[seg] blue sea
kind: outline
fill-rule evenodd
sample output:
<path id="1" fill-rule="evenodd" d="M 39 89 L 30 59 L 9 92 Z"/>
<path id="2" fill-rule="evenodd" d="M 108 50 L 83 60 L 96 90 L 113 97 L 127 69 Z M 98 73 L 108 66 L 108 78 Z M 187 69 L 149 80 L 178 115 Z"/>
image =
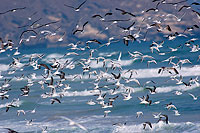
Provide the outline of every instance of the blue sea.
<path id="1" fill-rule="evenodd" d="M 117 61 L 121 51 L 121 58 L 120 63 L 122 68 L 121 72 L 117 67 L 114 71 L 110 67 L 111 65 L 109 61 L 106 63 L 108 76 L 112 77 L 111 72 L 116 74 L 125 72 L 130 69 L 134 70 L 132 78 L 136 78 L 140 82 L 140 86 L 134 82 L 127 83 L 121 78 L 120 83 L 124 85 L 118 88 L 113 95 L 112 90 L 117 86 L 113 85 L 101 88 L 103 94 L 107 93 L 104 101 L 108 102 L 110 98 L 114 97 L 118 95 L 118 97 L 113 103 L 113 108 L 103 108 L 96 101 L 99 91 L 94 90 L 97 77 L 93 73 L 89 78 L 89 72 L 82 73 L 82 64 L 76 63 L 82 59 L 87 59 L 90 55 L 90 50 L 86 49 L 85 51 L 69 50 L 70 47 L 54 48 L 46 48 L 34 46 L 20 46 L 19 49 L 20 54 L 16 56 L 12 55 L 16 50 L 8 50 L 0 55 L 0 69 L 2 77 L 0 80 L 1 87 L 6 79 L 11 79 L 8 93 L 9 99 L 0 100 L 0 133 L 8 132 L 7 127 L 18 132 L 29 133 L 41 132 L 60 133 L 82 133 L 86 132 L 95 133 L 125 133 L 146 132 L 181 133 L 185 132 L 200 133 L 200 97 L 195 101 L 188 93 L 194 94 L 196 96 L 200 96 L 200 86 L 192 83 L 190 87 L 183 84 L 177 84 L 176 80 L 170 80 L 175 73 L 170 74 L 166 70 L 162 73 L 158 74 L 159 68 L 164 66 L 171 67 L 172 65 L 162 61 L 172 56 L 177 56 L 181 59 L 189 59 L 193 64 L 183 64 L 181 68 L 176 68 L 179 72 L 178 79 L 181 74 L 184 82 L 188 82 L 191 78 L 196 79 L 200 74 L 200 66 L 198 60 L 199 52 L 190 52 L 191 48 L 184 45 L 185 41 L 190 39 L 179 37 L 175 40 L 169 41 L 167 39 L 160 50 L 162 52 L 170 52 L 167 46 L 175 48 L 182 44 L 182 47 L 177 51 L 161 55 L 155 52 L 153 54 L 149 48 L 152 42 L 130 43 L 127 47 L 121 42 L 111 44 L 107 47 L 98 48 L 98 44 L 90 44 L 91 49 L 96 49 L 93 53 L 91 61 L 88 65 L 91 67 L 90 72 L 95 70 L 99 74 L 101 71 L 106 72 L 101 59 L 98 64 L 95 58 L 101 56 L 105 58 Z M 38 63 L 43 63 L 50 65 L 54 58 L 58 60 L 63 64 L 66 60 L 75 61 L 75 69 L 65 68 L 61 71 L 65 72 L 67 80 L 62 84 L 69 84 L 71 88 L 63 91 L 64 85 L 56 88 L 56 93 L 51 97 L 45 98 L 41 95 L 51 90 L 44 83 L 44 90 L 38 82 L 44 80 L 41 74 L 44 74 L 44 68 L 34 70 L 32 66 L 27 66 L 19 68 L 13 73 L 7 74 L 12 70 L 8 65 L 13 61 L 12 57 L 17 58 L 21 58 L 20 61 L 23 65 L 28 63 L 32 53 L 45 54 L 42 58 L 38 59 Z M 147 61 L 151 59 L 145 59 L 142 63 L 140 59 L 134 61 L 130 56 L 128 52 L 132 52 L 138 51 L 145 55 L 150 55 L 154 57 L 158 64 L 151 63 L 147 68 Z M 148 94 L 153 103 L 159 101 L 160 103 L 149 106 L 141 105 L 138 97 L 146 96 Z M 169 119 L 169 125 L 155 119 L 152 114 L 160 113 L 168 115 Z M 33 84 L 30 88 L 29 96 L 21 96 L 22 92 L 20 89 L 28 84 L 27 76 L 31 79 Z M 132 89 L 131 100 L 123 100 L 122 93 L 127 93 L 124 87 L 128 87 Z M 171 102 L 174 104 L 181 115 L 176 116 L 173 108 L 169 110 L 165 106 Z M 106 78 L 102 78 L 99 83 L 99 86 L 102 86 L 115 83 L 115 80 L 106 81 Z M 150 94 L 146 87 L 152 87 L 157 86 L 156 94 Z M 143 123 L 147 121 L 152 122 L 152 128 L 147 126 L 146 129 L 143 129 Z M 62 57 L 69 52 L 77 52 L 80 56 L 74 55 Z M 17 107 L 11 107 L 6 113 L 6 106 L 12 102 Z M 52 97 L 59 98 L 61 103 L 56 102 L 51 104 Z M 142 111 L 143 115 L 136 119 L 136 112 Z M 59 80 L 59 76 L 53 75 L 54 79 L 54 84 Z M 25 114 L 16 115 L 18 110 L 24 110 Z M 89 105 L 86 103 L 90 100 L 94 101 L 96 105 Z M 104 118 L 104 111 L 108 110 L 112 111 Z M 16 79 L 24 73 L 25 78 L 21 80 Z M 151 82 L 145 86 L 143 86 L 148 80 L 153 80 L 155 84 Z M 176 91 L 182 92 L 182 95 L 175 95 Z M 121 77 L 130 77 L 128 72 Z M 73 79 L 77 75 L 82 75 L 82 79 L 78 77 Z M 120 123 L 124 126 L 118 126 L 121 124 L 112 125 L 116 123 Z M 174 59 L 175 64 L 180 60 Z M 36 76 L 30 77 L 34 72 Z M 200 43 L 196 40 L 194 44 Z M 60 93 L 64 95 L 60 98 Z M 52 70 L 53 74 L 56 70 Z M 32 123 L 28 123 L 31 119 Z M 50 80 L 45 81 L 50 83 Z M 47 127 L 46 131 L 43 130 Z M 84 47 L 83 45 L 78 47 Z"/>

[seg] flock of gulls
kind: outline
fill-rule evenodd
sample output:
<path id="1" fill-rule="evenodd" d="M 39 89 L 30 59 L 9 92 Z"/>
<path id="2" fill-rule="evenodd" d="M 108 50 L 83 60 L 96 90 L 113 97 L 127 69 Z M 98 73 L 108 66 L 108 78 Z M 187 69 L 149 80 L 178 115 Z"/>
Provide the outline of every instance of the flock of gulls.
<path id="1" fill-rule="evenodd" d="M 1 84 L 0 89 L 0 96 L 1 100 L 7 100 L 13 98 L 8 95 L 13 90 L 12 81 L 19 82 L 23 80 L 28 83 L 18 89 L 21 93 L 5 106 L 5 112 L 9 113 L 10 110 L 16 109 L 17 116 L 26 115 L 29 113 L 37 113 L 37 108 L 31 111 L 23 110 L 24 109 L 17 110 L 19 106 L 15 103 L 25 97 L 29 97 L 31 90 L 38 84 L 42 89 L 47 91 L 41 95 L 41 99 L 49 99 L 49 104 L 62 104 L 62 99 L 68 90 L 73 90 L 68 81 L 81 81 L 84 76 L 88 75 L 93 87 L 91 92 L 94 96 L 93 99 L 89 99 L 86 104 L 93 106 L 93 105 L 97 105 L 104 110 L 104 117 L 107 117 L 111 113 L 113 108 L 118 100 L 122 99 L 125 101 L 133 99 L 134 87 L 131 87 L 130 84 L 149 90 L 145 96 L 138 97 L 138 104 L 143 104 L 147 108 L 153 104 L 159 104 L 163 101 L 151 101 L 151 95 L 157 95 L 157 86 L 156 81 L 150 80 L 142 85 L 138 79 L 133 77 L 137 76 L 137 71 L 133 69 L 124 70 L 121 62 L 122 52 L 119 52 L 119 57 L 116 59 L 111 59 L 112 54 L 99 56 L 95 57 L 94 54 L 100 49 L 116 43 L 123 42 L 124 47 L 133 45 L 132 43 L 137 42 L 141 43 L 146 41 L 150 30 L 163 34 L 163 40 L 159 42 L 153 41 L 149 46 L 150 52 L 162 56 L 166 56 L 167 58 L 160 62 L 168 62 L 168 65 L 159 68 L 157 72 L 161 75 L 165 73 L 169 74 L 169 80 L 175 81 L 178 85 L 182 84 L 188 87 L 195 84 L 199 87 L 198 77 L 192 78 L 190 80 L 186 81 L 180 73 L 181 69 L 184 64 L 193 64 L 188 58 L 182 59 L 177 56 L 167 57 L 174 54 L 172 53 L 178 51 L 184 47 L 188 49 L 188 52 L 194 53 L 200 50 L 199 45 L 194 43 L 199 39 L 191 37 L 194 30 L 199 29 L 199 23 L 191 23 L 191 27 L 187 27 L 181 32 L 175 31 L 170 25 L 166 25 L 165 21 L 172 19 L 181 23 L 184 18 L 184 15 L 189 12 L 195 15 L 197 20 L 200 21 L 200 14 L 199 9 L 200 3 L 194 2 L 189 5 L 185 2 L 188 0 L 184 0 L 177 2 L 167 2 L 167 0 L 153 0 L 153 5 L 155 2 L 155 7 L 136 13 L 116 7 L 114 13 L 112 11 L 100 14 L 95 14 L 89 19 L 94 20 L 100 19 L 98 20 L 102 23 L 110 23 L 101 33 L 114 27 L 119 28 L 120 35 L 110 37 L 106 43 L 94 38 L 86 41 L 86 42 L 79 41 L 76 43 L 70 43 L 66 52 L 62 57 L 51 60 L 47 63 L 42 62 L 42 60 L 46 55 L 34 53 L 30 55 L 22 54 L 20 51 L 21 44 L 37 39 L 43 39 L 56 35 L 59 28 L 53 31 L 47 29 L 53 25 L 55 25 L 60 21 L 49 22 L 41 24 L 40 22 L 41 18 L 35 20 L 31 17 L 38 13 L 36 11 L 27 18 L 32 23 L 18 27 L 19 29 L 23 28 L 27 29 L 21 33 L 19 43 L 14 43 L 13 39 L 7 40 L 0 38 L 1 45 L 0 54 L 7 53 L 8 57 L 12 59 L 12 61 L 9 65 L 9 69 L 5 72 L 0 73 Z M 127 51 L 130 57 L 134 61 L 139 61 L 142 63 L 147 63 L 147 67 L 158 63 L 156 59 L 151 55 L 146 55 L 139 51 Z M 160 16 L 159 20 L 153 18 L 146 18 L 144 14 L 160 12 L 159 6 L 166 5 L 176 9 L 176 13 Z M 187 40 L 185 43 L 177 47 L 165 47 L 166 52 L 161 52 L 165 45 L 165 42 L 174 40 L 177 38 L 183 38 Z M 82 24 L 77 24 L 71 33 L 73 35 L 84 34 L 85 28 L 91 21 L 87 21 Z M 64 4 L 65 8 L 70 8 L 78 13 L 85 6 L 89 0 L 86 0 L 81 3 L 73 5 Z M 169 120 L 168 115 L 161 113 L 153 114 L 153 116 L 158 122 L 162 121 L 168 124 Z M 17 7 L 6 11 L 1 11 L 0 15 L 7 15 L 20 10 L 26 12 L 27 7 Z M 172 101 L 163 107 L 170 111 L 174 111 L 176 117 L 177 116 L 181 115 Z M 76 126 L 88 132 L 87 128 L 72 120 L 66 117 L 62 119 L 69 120 L 69 125 Z M 23 70 L 28 68 L 41 73 L 42 74 L 34 73 L 17 75 L 16 72 L 23 72 Z M 109 19 L 115 13 L 125 16 L 128 19 Z M 144 130 L 153 128 L 150 121 L 144 121 L 143 126 Z M 102 64 L 102 69 L 95 69 L 90 66 L 92 61 L 96 61 L 96 64 Z M 145 28 L 139 26 L 139 22 L 135 19 L 139 16 L 144 16 L 141 23 L 146 23 Z M 71 70 L 77 68 L 82 69 L 82 73 L 69 74 Z M 64 41 L 66 33 L 65 31 L 60 38 L 56 41 L 60 42 Z M 144 114 L 141 110 L 136 113 L 136 119 L 138 119 Z M 199 95 L 188 93 L 194 100 L 197 100 Z M 124 126 L 128 123 L 114 123 L 113 126 Z M 27 126 L 30 126 L 34 124 L 33 119 L 27 121 Z M 15 133 L 18 132 L 10 128 L 5 128 L 10 133 Z M 176 91 L 174 95 L 182 95 L 182 91 Z M 43 127 L 42 132 L 48 132 L 48 127 Z M 65 57 L 73 57 L 77 60 L 69 60 Z M 123 23 L 131 23 L 128 27 L 123 26 Z M 5 75 L 9 75 L 14 78 L 6 78 Z M 196 59 L 197 63 L 200 58 L 200 54 Z M 94 45 L 98 47 L 94 49 L 90 47 Z M 21 62 L 25 58 L 29 59 L 25 62 Z M 195 6 L 197 10 L 192 9 Z M 179 16 L 174 14 L 183 14 Z M 42 77 L 42 79 L 37 79 L 38 77 Z M 125 90 L 122 92 L 119 90 Z"/>

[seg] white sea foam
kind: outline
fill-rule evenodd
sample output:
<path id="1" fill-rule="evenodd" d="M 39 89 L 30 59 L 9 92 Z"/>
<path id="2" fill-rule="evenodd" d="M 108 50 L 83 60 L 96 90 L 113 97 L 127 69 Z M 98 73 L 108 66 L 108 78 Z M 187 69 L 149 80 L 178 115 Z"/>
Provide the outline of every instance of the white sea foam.
<path id="1" fill-rule="evenodd" d="M 102 114 L 97 116 L 83 117 L 82 117 L 70 119 L 65 116 L 51 116 L 44 121 L 41 122 L 33 120 L 32 124 L 34 124 L 32 126 L 28 126 L 27 127 L 25 119 L 24 121 L 15 121 L 17 122 L 12 121 L 12 122 L 5 120 L 1 123 L 0 124 L 0 132 L 6 132 L 5 125 L 9 125 L 9 128 L 13 129 L 19 132 L 28 132 L 26 131 L 33 132 L 41 132 L 42 128 L 43 126 L 43 128 L 47 126 L 47 131 L 50 132 L 72 132 L 83 133 L 85 128 L 89 131 L 87 132 L 95 133 L 108 131 L 114 133 L 132 133 L 153 132 L 151 133 L 159 132 L 163 133 L 174 132 L 178 132 L 183 133 L 181 132 L 199 133 L 200 131 L 200 123 L 186 122 L 177 123 L 173 123 L 165 124 L 165 123 L 161 121 L 158 123 L 152 123 L 152 128 L 149 128 L 148 124 L 144 130 L 143 128 L 143 123 L 139 124 L 135 124 L 129 123 L 123 126 L 111 126 L 112 122 L 111 124 L 113 118 L 116 119 L 122 119 L 122 116 L 117 117 L 119 116 L 109 117 L 111 121 L 105 121 L 105 119 Z M 74 123 L 78 123 L 74 125 L 73 126 Z"/>
<path id="2" fill-rule="evenodd" d="M 158 72 L 159 68 L 152 68 L 150 69 L 135 69 L 136 72 L 137 70 L 137 74 L 133 74 L 132 78 L 148 78 L 163 77 L 168 77 L 173 76 L 167 72 L 162 72 L 164 73 L 158 74 Z M 182 67 L 180 71 L 178 68 L 179 74 L 180 75 L 184 76 L 182 77 L 187 76 L 199 76 L 200 74 L 200 65 L 197 65 L 193 67 Z M 130 73 L 127 73 L 122 76 L 126 77 L 129 77 L 130 75 Z M 123 72 L 124 72 L 128 70 L 124 70 Z"/>
<path id="3" fill-rule="evenodd" d="M 0 71 L 7 71 L 9 69 L 9 65 L 4 64 L 0 64 Z"/>
<path id="4" fill-rule="evenodd" d="M 105 56 L 103 57 L 107 56 L 110 56 L 119 54 L 119 52 L 104 52 L 97 54 L 100 56 Z"/>
<path id="5" fill-rule="evenodd" d="M 192 84 L 194 85 L 188 86 L 183 85 L 173 86 L 161 87 L 157 87 L 156 90 L 157 93 L 165 93 L 177 90 L 180 91 L 187 91 L 195 88 L 198 87 L 196 84 Z"/>
<path id="6" fill-rule="evenodd" d="M 148 124 L 146 127 L 146 129 L 143 129 L 143 124 L 129 125 L 128 125 L 121 127 L 117 127 L 116 125 L 116 127 L 113 131 L 113 133 L 127 133 L 144 132 L 165 132 L 163 133 L 172 132 L 187 132 L 196 133 L 200 131 L 200 123 L 185 122 L 179 123 L 173 123 L 165 124 L 164 122 L 161 122 L 157 123 L 152 123 L 152 128 L 149 128 Z"/>
<path id="7" fill-rule="evenodd" d="M 9 102 L 4 104 L 0 104 L 0 108 L 4 108 L 9 105 L 11 104 L 18 107 L 24 102 L 22 101 L 17 100 L 11 103 L 12 102 Z"/>

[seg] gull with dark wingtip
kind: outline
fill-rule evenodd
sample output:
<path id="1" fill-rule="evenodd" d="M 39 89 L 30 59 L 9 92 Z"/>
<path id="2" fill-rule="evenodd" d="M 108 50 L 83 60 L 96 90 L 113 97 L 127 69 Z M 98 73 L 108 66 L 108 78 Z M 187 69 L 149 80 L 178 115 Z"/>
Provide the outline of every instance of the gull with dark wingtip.
<path id="1" fill-rule="evenodd" d="M 88 24 L 89 21 L 88 21 L 84 23 L 82 27 L 82 29 L 75 29 L 77 30 L 73 31 L 73 35 L 74 35 L 78 32 L 82 32 L 81 33 L 84 31 L 84 27 Z"/>
<path id="2" fill-rule="evenodd" d="M 27 8 L 25 7 L 20 7 L 18 8 L 10 9 L 10 10 L 3 12 L 0 13 L 0 15 L 5 14 L 9 12 L 16 12 L 18 10 L 22 10 Z"/>
<path id="3" fill-rule="evenodd" d="M 135 15 L 130 12 L 128 12 L 122 9 L 116 8 L 114 9 L 122 12 L 121 13 L 122 15 L 126 15 L 127 14 L 133 17 L 136 17 L 136 15 Z"/>
<path id="4" fill-rule="evenodd" d="M 83 3 L 84 5 L 87 0 L 85 0 L 85 1 L 81 3 L 78 7 L 71 6 L 66 4 L 63 5 L 65 6 L 73 9 L 77 12 L 81 10 L 80 9 L 83 5 Z"/>
<path id="5" fill-rule="evenodd" d="M 146 129 L 146 125 L 149 125 L 150 128 L 152 128 L 152 126 L 151 122 L 144 122 L 143 125 L 143 129 Z"/>

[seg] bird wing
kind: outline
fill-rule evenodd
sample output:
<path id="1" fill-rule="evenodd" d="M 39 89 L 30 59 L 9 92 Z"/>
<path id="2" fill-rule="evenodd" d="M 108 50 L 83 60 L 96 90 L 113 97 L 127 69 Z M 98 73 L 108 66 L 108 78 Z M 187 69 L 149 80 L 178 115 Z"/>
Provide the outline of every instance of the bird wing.
<path id="1" fill-rule="evenodd" d="M 107 13 L 103 16 L 112 15 L 112 13 L 110 12 Z"/>
<path id="2" fill-rule="evenodd" d="M 75 7 L 68 5 L 64 4 L 64 6 L 65 6 L 75 9 Z"/>
<path id="3" fill-rule="evenodd" d="M 118 8 L 115 8 L 115 10 L 118 10 L 122 12 L 124 12 L 126 11 Z"/>
<path id="4" fill-rule="evenodd" d="M 145 101 L 148 101 L 149 99 L 149 95 L 147 94 Z"/>
<path id="5" fill-rule="evenodd" d="M 84 28 L 88 23 L 90 21 L 85 22 L 83 25 L 83 30 Z"/>
<path id="6" fill-rule="evenodd" d="M 78 9 L 88 0 L 86 0 L 80 4 L 77 8 Z"/>
<path id="7" fill-rule="evenodd" d="M 152 124 L 149 122 L 146 123 L 152 128 Z"/>
<path id="8" fill-rule="evenodd" d="M 194 100 L 195 96 L 193 94 L 189 93 L 188 94 L 193 97 Z"/>
<path id="9" fill-rule="evenodd" d="M 124 44 L 127 46 L 128 46 L 129 42 L 129 40 L 125 39 L 123 39 Z"/>
<path id="10" fill-rule="evenodd" d="M 160 74 L 163 69 L 161 67 L 158 71 L 158 74 Z"/>
<path id="11" fill-rule="evenodd" d="M 92 18 L 96 18 L 97 17 L 103 18 L 101 15 L 97 14 L 95 15 L 93 15 Z"/>
<path id="12" fill-rule="evenodd" d="M 32 32 L 36 34 L 37 36 L 38 33 L 36 31 L 32 30 L 26 30 L 22 32 L 20 36 L 21 39 L 23 35 L 23 34 L 27 32 Z"/>

